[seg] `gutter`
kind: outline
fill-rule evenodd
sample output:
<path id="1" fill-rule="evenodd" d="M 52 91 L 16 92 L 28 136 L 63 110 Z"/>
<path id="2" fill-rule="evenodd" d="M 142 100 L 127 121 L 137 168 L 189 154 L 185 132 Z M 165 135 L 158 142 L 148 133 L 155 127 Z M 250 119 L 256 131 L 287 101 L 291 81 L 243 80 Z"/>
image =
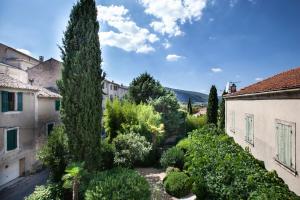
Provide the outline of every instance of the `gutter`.
<path id="1" fill-rule="evenodd" d="M 245 94 L 230 96 L 223 96 L 224 99 L 236 98 L 241 97 L 255 96 L 260 95 L 277 94 L 288 92 L 300 92 L 300 88 L 297 88 L 295 89 L 278 90 L 274 91 L 262 92 L 247 94 Z"/>

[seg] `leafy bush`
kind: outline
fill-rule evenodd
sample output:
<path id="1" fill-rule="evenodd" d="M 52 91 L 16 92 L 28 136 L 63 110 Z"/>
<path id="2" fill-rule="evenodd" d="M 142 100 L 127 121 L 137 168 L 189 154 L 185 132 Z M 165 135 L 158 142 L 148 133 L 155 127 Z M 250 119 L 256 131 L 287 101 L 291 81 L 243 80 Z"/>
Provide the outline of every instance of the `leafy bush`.
<path id="1" fill-rule="evenodd" d="M 36 186 L 34 192 L 27 197 L 25 197 L 25 200 L 50 200 L 48 199 L 54 200 L 58 200 L 62 199 L 62 195 L 61 186 L 57 184 L 50 184 L 50 183 L 46 185 Z"/>
<path id="2" fill-rule="evenodd" d="M 172 167 L 176 167 L 180 169 L 182 169 L 184 165 L 184 152 L 180 149 L 176 147 L 172 147 L 163 153 L 162 156 L 160 160 L 161 165 L 163 168 Z"/>
<path id="3" fill-rule="evenodd" d="M 166 174 L 168 174 L 172 172 L 180 172 L 180 169 L 175 167 L 168 167 L 166 170 Z"/>
<path id="4" fill-rule="evenodd" d="M 168 173 L 163 182 L 167 193 L 178 198 L 184 197 L 190 193 L 192 186 L 192 180 L 183 172 L 172 172 Z"/>
<path id="5" fill-rule="evenodd" d="M 186 115 L 185 112 L 179 110 L 180 106 L 174 92 L 168 91 L 166 94 L 155 99 L 153 99 L 149 102 L 154 108 L 157 112 L 161 113 L 162 117 L 162 120 L 165 126 L 165 131 L 167 135 L 177 135 L 184 132 L 185 125 L 185 119 Z"/>
<path id="6" fill-rule="evenodd" d="M 38 153 L 38 159 L 42 161 L 43 164 L 47 166 L 50 170 L 50 174 L 51 178 L 54 182 L 58 182 L 60 181 L 68 162 L 68 153 L 69 153 L 67 140 L 67 135 L 65 134 L 64 127 L 62 126 L 56 126 L 49 137 L 46 144 L 44 145 Z"/>
<path id="7" fill-rule="evenodd" d="M 193 190 L 199 199 L 203 197 L 203 193 L 206 192 L 210 197 L 210 199 L 294 199 L 300 199 L 294 193 L 289 190 L 286 184 L 279 178 L 275 172 L 270 172 L 262 167 L 262 163 L 257 161 L 250 153 L 242 149 L 239 145 L 235 143 L 233 139 L 224 134 L 220 134 L 219 130 L 215 127 L 211 126 L 205 126 L 204 128 L 196 130 L 189 135 L 188 139 L 190 143 L 185 159 L 187 168 L 189 173 L 194 180 L 194 186 Z"/>
<path id="8" fill-rule="evenodd" d="M 104 170 L 111 169 L 113 167 L 114 159 L 114 150 L 113 145 L 108 142 L 108 140 L 103 140 L 101 141 L 100 152 L 102 161 L 101 164 L 101 169 Z"/>
<path id="9" fill-rule="evenodd" d="M 106 108 L 104 114 L 104 126 L 108 136 L 110 143 L 119 133 L 127 133 L 134 132 L 140 135 L 145 136 L 147 140 L 155 144 L 160 142 L 164 134 L 164 128 L 161 117 L 159 113 L 155 111 L 153 107 L 149 105 L 143 104 L 136 105 L 136 104 L 126 101 L 121 101 L 117 99 L 112 100 L 114 101 L 106 101 Z"/>
<path id="10" fill-rule="evenodd" d="M 186 119 L 186 131 L 189 132 L 190 132 L 196 129 L 203 127 L 205 124 L 206 126 L 206 115 L 202 116 L 198 116 L 188 115 Z"/>
<path id="11" fill-rule="evenodd" d="M 128 169 L 118 168 L 110 170 L 101 172 L 95 175 L 93 179 L 91 180 L 88 188 L 85 194 L 85 200 L 97 200 L 99 199 L 104 200 L 123 200 L 127 199 L 134 200 L 150 200 L 151 193 L 150 192 L 150 187 L 146 179 L 138 174 L 136 171 Z"/>
<path id="12" fill-rule="evenodd" d="M 113 144 L 115 149 L 114 163 L 119 166 L 132 167 L 135 162 L 143 160 L 147 154 L 148 154 L 151 149 L 151 145 L 150 143 L 146 141 L 145 137 L 134 133 L 130 133 L 128 134 L 123 134 L 119 135 L 113 140 Z"/>
<path id="13" fill-rule="evenodd" d="M 177 143 L 176 147 L 184 151 L 185 152 L 188 150 L 191 143 L 189 139 L 187 138 L 185 138 L 181 140 Z"/>

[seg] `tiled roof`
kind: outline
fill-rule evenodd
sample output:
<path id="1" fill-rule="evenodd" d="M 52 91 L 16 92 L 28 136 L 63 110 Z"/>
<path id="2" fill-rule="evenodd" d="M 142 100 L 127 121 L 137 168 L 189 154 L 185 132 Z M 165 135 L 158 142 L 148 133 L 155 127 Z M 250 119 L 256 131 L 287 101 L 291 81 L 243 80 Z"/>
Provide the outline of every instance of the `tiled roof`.
<path id="1" fill-rule="evenodd" d="M 259 93 L 269 92 L 283 90 L 300 88 L 300 67 L 293 69 L 281 73 L 261 81 L 246 87 L 234 93 L 226 95 L 227 97 L 241 95 Z"/>
<path id="2" fill-rule="evenodd" d="M 30 90 L 37 91 L 38 93 L 38 97 L 51 98 L 61 98 L 61 96 L 59 94 L 52 92 L 49 90 L 45 88 L 34 86 L 22 82 L 7 75 L 2 73 L 0 73 L 0 87 L 7 88 L 17 89 Z"/>
<path id="3" fill-rule="evenodd" d="M 38 93 L 38 97 L 51 98 L 61 98 L 61 95 L 60 95 L 56 93 L 52 92 L 49 90 L 45 88 L 38 88 L 40 89 Z"/>
<path id="4" fill-rule="evenodd" d="M 21 89 L 30 90 L 38 90 L 38 88 L 29 84 L 24 83 L 5 74 L 1 73 L 0 74 L 0 87 L 9 88 Z"/>

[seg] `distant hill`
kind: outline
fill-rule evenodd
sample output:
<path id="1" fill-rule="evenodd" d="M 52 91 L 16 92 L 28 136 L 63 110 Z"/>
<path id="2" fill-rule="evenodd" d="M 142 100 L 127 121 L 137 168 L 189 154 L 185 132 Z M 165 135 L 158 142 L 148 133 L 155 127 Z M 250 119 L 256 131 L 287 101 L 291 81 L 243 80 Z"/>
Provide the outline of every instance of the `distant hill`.
<path id="1" fill-rule="evenodd" d="M 203 104 L 207 104 L 208 100 L 208 95 L 203 93 L 191 91 L 181 90 L 180 89 L 166 88 L 167 89 L 174 91 L 174 94 L 175 92 L 177 98 L 180 103 L 184 103 L 187 104 L 189 98 L 191 98 L 193 104 L 194 103 Z"/>

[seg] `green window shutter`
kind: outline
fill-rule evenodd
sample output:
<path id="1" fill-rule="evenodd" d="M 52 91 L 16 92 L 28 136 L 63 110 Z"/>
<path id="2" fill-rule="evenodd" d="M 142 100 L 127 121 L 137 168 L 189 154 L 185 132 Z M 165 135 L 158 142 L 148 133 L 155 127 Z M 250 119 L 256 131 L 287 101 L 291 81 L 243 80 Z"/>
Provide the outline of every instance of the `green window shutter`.
<path id="1" fill-rule="evenodd" d="M 55 103 L 55 110 L 58 111 L 60 110 L 60 100 L 56 100 Z"/>
<path id="2" fill-rule="evenodd" d="M 0 104 L 2 104 L 1 107 L 2 112 L 7 112 L 8 110 L 8 92 L 6 91 L 2 91 L 1 94 L 2 99 L 1 97 L 1 99 L 2 103 Z"/>
<path id="3" fill-rule="evenodd" d="M 15 129 L 7 131 L 7 151 L 13 150 L 17 148 L 17 129 Z"/>
<path id="4" fill-rule="evenodd" d="M 22 111 L 23 109 L 23 93 L 22 92 L 18 92 L 17 95 L 17 100 L 18 104 L 17 105 L 17 109 L 18 111 Z"/>

